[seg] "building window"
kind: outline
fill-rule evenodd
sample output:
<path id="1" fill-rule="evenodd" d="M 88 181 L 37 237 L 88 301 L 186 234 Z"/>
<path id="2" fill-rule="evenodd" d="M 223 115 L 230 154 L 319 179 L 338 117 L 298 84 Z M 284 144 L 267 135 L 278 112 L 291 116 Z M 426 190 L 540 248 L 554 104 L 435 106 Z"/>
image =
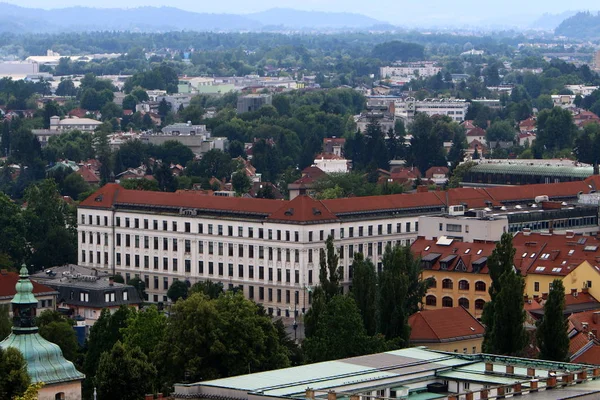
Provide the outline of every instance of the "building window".
<path id="1" fill-rule="evenodd" d="M 459 290 L 469 290 L 470 286 L 468 281 L 466 280 L 460 280 L 459 283 Z"/>
<path id="2" fill-rule="evenodd" d="M 446 224 L 446 231 L 451 232 L 462 232 L 462 226 L 459 224 Z"/>
<path id="3" fill-rule="evenodd" d="M 186 273 L 190 273 L 191 271 L 191 260 L 187 259 L 184 261 L 185 265 L 185 271 Z"/>
<path id="4" fill-rule="evenodd" d="M 426 298 L 426 305 L 429 306 L 437 306 L 437 298 L 433 295 L 427 295 Z"/>
<path id="5" fill-rule="evenodd" d="M 451 279 L 447 278 L 442 281 L 442 288 L 445 289 L 453 289 L 453 282 Z"/>
<path id="6" fill-rule="evenodd" d="M 534 290 L 535 292 L 539 292 L 540 290 L 540 283 L 538 282 L 534 282 Z"/>
<path id="7" fill-rule="evenodd" d="M 451 297 L 445 296 L 442 300 L 442 307 L 453 307 L 453 300 Z"/>
<path id="8" fill-rule="evenodd" d="M 459 306 L 460 306 L 466 309 L 469 309 L 470 303 L 468 299 L 466 298 L 460 298 L 459 301 Z"/>
<path id="9" fill-rule="evenodd" d="M 475 284 L 475 291 L 485 292 L 487 288 L 486 287 L 486 283 L 481 281 L 477 281 Z"/>
<path id="10" fill-rule="evenodd" d="M 482 299 L 477 299 L 475 302 L 475 309 L 478 310 L 483 310 L 485 303 L 486 302 Z"/>

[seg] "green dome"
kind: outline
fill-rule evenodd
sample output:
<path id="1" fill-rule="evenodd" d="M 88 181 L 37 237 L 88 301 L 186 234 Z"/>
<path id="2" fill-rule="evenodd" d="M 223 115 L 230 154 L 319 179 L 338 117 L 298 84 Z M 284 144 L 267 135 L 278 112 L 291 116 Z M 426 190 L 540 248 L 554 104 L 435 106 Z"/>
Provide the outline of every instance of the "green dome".
<path id="1" fill-rule="evenodd" d="M 14 315 L 12 333 L 0 343 L 0 348 L 5 349 L 10 347 L 18 349 L 22 354 L 27 363 L 27 371 L 33 383 L 42 382 L 49 384 L 85 379 L 85 375 L 79 372 L 71 362 L 65 359 L 59 346 L 48 341 L 39 335 L 35 322 L 35 309 L 37 305 L 37 300 L 33 294 L 33 286 L 29 278 L 27 267 L 23 266 L 20 272 L 20 278 L 16 285 L 16 293 L 12 301 Z"/>
<path id="2" fill-rule="evenodd" d="M 31 379 L 32 383 L 42 382 L 49 384 L 85 379 L 85 375 L 77 371 L 73 363 L 65 359 L 59 346 L 46 340 L 37 333 L 23 334 L 17 334 L 13 333 L 0 343 L 0 348 L 5 349 L 12 347 L 18 349 L 23 355 L 27 363 L 27 372 Z"/>

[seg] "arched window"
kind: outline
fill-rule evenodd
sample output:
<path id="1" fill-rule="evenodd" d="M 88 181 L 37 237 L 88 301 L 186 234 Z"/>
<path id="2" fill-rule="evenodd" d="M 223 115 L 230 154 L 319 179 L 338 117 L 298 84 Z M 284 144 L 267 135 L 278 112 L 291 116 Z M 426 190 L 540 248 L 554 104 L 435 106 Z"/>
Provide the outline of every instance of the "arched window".
<path id="1" fill-rule="evenodd" d="M 65 398 L 65 394 L 64 392 L 60 392 L 55 395 L 55 400 L 64 400 Z"/>
<path id="2" fill-rule="evenodd" d="M 445 296 L 447 297 L 443 297 L 442 302 L 442 306 L 445 307 L 453 307 L 453 300 L 451 297 Z"/>
<path id="3" fill-rule="evenodd" d="M 469 281 L 465 280 L 460 280 L 459 283 L 459 290 L 469 290 L 470 286 Z"/>
<path id="4" fill-rule="evenodd" d="M 478 310 L 483 310 L 485 303 L 486 302 L 482 299 L 477 299 L 475 302 L 475 309 Z"/>
<path id="5" fill-rule="evenodd" d="M 451 279 L 447 278 L 442 281 L 442 288 L 445 289 L 452 289 L 453 287 L 453 281 Z"/>
<path id="6" fill-rule="evenodd" d="M 475 284 L 475 291 L 480 291 L 485 292 L 486 290 L 486 283 L 482 281 L 477 281 Z"/>
<path id="7" fill-rule="evenodd" d="M 469 309 L 469 300 L 466 298 L 460 298 L 459 301 L 459 306 L 466 308 L 464 309 Z"/>
<path id="8" fill-rule="evenodd" d="M 430 278 L 426 278 L 429 280 L 430 284 L 429 288 L 436 288 L 437 286 L 437 282 L 435 278 L 433 277 L 428 277 Z"/>
<path id="9" fill-rule="evenodd" d="M 429 306 L 437 306 L 437 298 L 433 295 L 427 295 L 426 298 L 426 305 Z"/>

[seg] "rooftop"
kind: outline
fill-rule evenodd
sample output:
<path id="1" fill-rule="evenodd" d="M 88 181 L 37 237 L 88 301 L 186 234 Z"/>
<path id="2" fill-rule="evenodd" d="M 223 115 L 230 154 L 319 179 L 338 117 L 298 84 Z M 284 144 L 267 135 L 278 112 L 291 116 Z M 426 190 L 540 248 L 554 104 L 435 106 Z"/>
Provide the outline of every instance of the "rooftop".
<path id="1" fill-rule="evenodd" d="M 479 338 L 483 337 L 485 330 L 482 324 L 463 307 L 453 307 L 433 310 L 422 310 L 410 316 L 408 322 L 411 328 L 410 341 L 413 344 L 437 343 Z"/>
<path id="2" fill-rule="evenodd" d="M 9 272 L 5 270 L 0 270 L 0 301 L 5 300 L 11 299 L 15 296 L 16 292 L 15 286 L 19 279 L 19 274 L 15 272 Z M 52 288 L 42 284 L 33 281 L 33 294 L 38 296 L 55 295 L 57 294 L 56 290 Z"/>

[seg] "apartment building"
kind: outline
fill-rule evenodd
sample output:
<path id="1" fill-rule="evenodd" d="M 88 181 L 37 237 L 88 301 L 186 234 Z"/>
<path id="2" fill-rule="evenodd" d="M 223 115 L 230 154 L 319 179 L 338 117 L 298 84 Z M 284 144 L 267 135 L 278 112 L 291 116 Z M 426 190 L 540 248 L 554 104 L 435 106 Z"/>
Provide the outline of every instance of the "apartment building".
<path id="1" fill-rule="evenodd" d="M 470 103 L 463 99 L 431 99 L 417 100 L 414 98 L 408 98 L 394 102 L 395 116 L 401 118 L 406 122 L 412 122 L 416 113 L 424 113 L 430 116 L 437 115 L 444 115 L 450 117 L 453 121 L 462 122 L 467 112 Z"/>
<path id="2" fill-rule="evenodd" d="M 348 290 L 352 275 L 351 265 L 353 254 L 359 252 L 370 258 L 381 269 L 381 257 L 387 244 L 409 244 L 417 237 L 418 215 L 438 213 L 445 206 L 435 193 L 424 193 L 420 196 L 384 196 L 368 198 L 318 201 L 306 196 L 299 196 L 290 201 L 204 196 L 192 193 L 166 193 L 126 190 L 115 184 L 108 184 L 80 204 L 78 212 L 79 265 L 113 270 L 129 278 L 138 276 L 146 282 L 148 301 L 156 302 L 167 301 L 166 292 L 175 279 L 193 283 L 202 280 L 221 281 L 226 288 L 239 287 L 247 297 L 261 303 L 274 315 L 289 315 L 306 309 L 311 303 L 311 288 L 318 283 L 319 254 L 328 236 L 333 235 L 339 253 L 344 289 Z"/>
<path id="3" fill-rule="evenodd" d="M 126 190 L 116 184 L 107 184 L 81 203 L 78 210 L 78 243 L 79 265 L 114 271 L 128 278 L 138 276 L 145 281 L 149 302 L 165 302 L 167 289 L 176 279 L 191 283 L 206 280 L 222 282 L 225 287 L 240 287 L 246 296 L 264 305 L 274 315 L 288 315 L 309 308 L 311 301 L 311 288 L 318 284 L 319 255 L 328 236 L 332 235 L 339 254 L 343 288 L 347 291 L 351 283 L 353 254 L 359 252 L 372 260 L 378 269 L 382 269 L 381 258 L 387 244 L 411 245 L 418 237 L 420 216 L 442 214 L 450 205 L 463 204 L 468 208 L 480 208 L 518 202 L 533 202 L 536 196 L 547 195 L 550 200 L 576 198 L 579 193 L 589 193 L 599 185 L 595 176 L 585 181 L 554 184 L 480 189 L 454 189 L 449 191 L 324 200 L 320 201 L 301 195 L 291 201 L 203 196 L 192 192 L 170 193 Z M 493 243 L 486 252 L 491 253 Z"/>
<path id="4" fill-rule="evenodd" d="M 442 67 L 438 66 L 435 62 L 426 62 L 417 62 L 407 63 L 389 66 L 380 67 L 380 77 L 383 79 L 388 78 L 410 76 L 414 76 L 415 78 L 424 77 L 430 77 L 435 75 L 442 71 Z"/>

